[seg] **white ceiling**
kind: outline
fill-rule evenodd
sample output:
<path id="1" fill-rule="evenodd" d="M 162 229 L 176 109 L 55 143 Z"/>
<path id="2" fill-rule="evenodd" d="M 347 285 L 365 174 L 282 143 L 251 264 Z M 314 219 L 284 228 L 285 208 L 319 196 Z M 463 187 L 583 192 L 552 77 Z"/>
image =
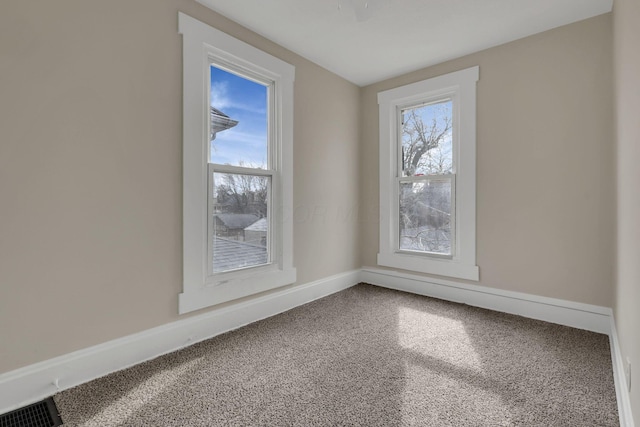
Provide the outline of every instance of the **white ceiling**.
<path id="1" fill-rule="evenodd" d="M 366 85 L 550 29 L 612 11 L 613 0 L 231 0 L 196 0 L 225 16 L 360 86 Z"/>

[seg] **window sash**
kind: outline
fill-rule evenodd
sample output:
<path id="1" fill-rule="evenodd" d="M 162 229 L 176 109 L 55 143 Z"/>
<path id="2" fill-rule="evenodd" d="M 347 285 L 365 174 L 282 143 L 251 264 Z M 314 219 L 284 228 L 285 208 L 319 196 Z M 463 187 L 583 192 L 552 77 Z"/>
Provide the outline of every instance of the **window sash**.
<path id="1" fill-rule="evenodd" d="M 229 165 L 225 165 L 213 163 L 208 163 L 210 170 L 211 168 L 217 173 L 227 173 L 245 175 L 268 176 L 272 177 L 276 174 L 275 170 L 268 169 L 254 168 L 245 167 Z"/>
<path id="2" fill-rule="evenodd" d="M 244 67 L 238 64 L 217 56 L 208 56 L 207 73 L 210 73 L 210 67 L 213 66 L 244 79 L 263 85 L 267 88 L 267 161 L 266 168 L 276 170 L 282 168 L 278 159 L 278 133 L 277 124 L 279 119 L 277 105 L 276 94 L 278 93 L 277 82 L 254 71 L 248 67 Z M 211 104 L 210 93 L 211 95 L 211 85 L 210 78 L 207 78 L 207 105 Z M 208 134 L 210 134 L 211 121 L 207 119 Z M 207 153 L 207 159 L 211 158 L 210 153 Z M 218 164 L 219 167 L 230 166 Z M 210 151 L 210 143 L 208 148 Z"/>
<path id="3" fill-rule="evenodd" d="M 396 169 L 395 173 L 397 177 L 404 177 L 403 150 L 403 146 L 402 141 L 404 128 L 403 115 L 403 111 L 437 104 L 448 101 L 452 102 L 452 166 L 451 170 L 454 175 L 457 169 L 458 149 L 458 133 L 456 130 L 456 126 L 458 119 L 458 97 L 456 92 L 446 92 L 432 97 L 421 99 L 420 100 L 396 105 L 395 122 L 395 133 Z"/>
<path id="4" fill-rule="evenodd" d="M 208 165 L 207 220 L 207 273 L 209 280 L 216 280 L 227 275 L 242 271 L 269 268 L 274 262 L 274 254 L 276 243 L 273 237 L 278 235 L 278 229 L 273 219 L 272 208 L 273 194 L 276 187 L 274 184 L 276 174 L 275 171 L 209 163 Z M 215 184 L 214 177 L 216 173 L 243 175 L 269 178 L 269 183 L 267 191 L 267 219 L 268 223 L 267 230 L 267 259 L 265 263 L 214 272 L 214 248 L 215 222 L 214 224 L 215 205 L 214 194 Z"/>
<path id="5" fill-rule="evenodd" d="M 404 254 L 417 255 L 445 259 L 453 259 L 456 254 L 457 241 L 456 214 L 456 174 L 448 174 L 446 175 L 433 175 L 402 177 L 396 178 L 395 193 L 394 197 L 396 208 L 396 215 L 394 219 L 395 237 L 395 252 L 399 254 Z M 401 222 L 400 208 L 401 186 L 408 183 L 412 184 L 422 182 L 427 183 L 433 181 L 444 181 L 449 182 L 451 191 L 450 218 L 450 254 L 443 254 L 438 252 L 404 249 L 400 248 L 401 236 L 400 230 Z"/>

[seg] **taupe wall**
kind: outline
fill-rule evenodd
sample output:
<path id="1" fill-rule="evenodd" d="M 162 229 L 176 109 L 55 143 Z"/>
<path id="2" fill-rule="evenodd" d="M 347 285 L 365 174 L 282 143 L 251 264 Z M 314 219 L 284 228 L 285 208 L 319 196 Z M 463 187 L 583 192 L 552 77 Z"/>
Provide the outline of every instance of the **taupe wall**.
<path id="1" fill-rule="evenodd" d="M 615 214 L 612 125 L 612 102 L 611 15 L 607 14 L 530 37 L 366 87 L 362 90 L 362 147 L 363 159 L 361 204 L 368 215 L 364 218 L 361 247 L 363 266 L 375 266 L 378 247 L 378 225 L 376 218 L 378 199 L 378 119 L 377 92 L 479 64 L 477 131 L 477 257 L 481 278 L 479 285 L 605 306 L 612 305 L 614 230 Z"/>
<path id="2" fill-rule="evenodd" d="M 216 14 L 192 0 L 58 0 L 2 0 L 0 22 L 0 373 L 180 319 L 177 313 L 177 295 L 181 292 L 182 262 L 181 136 L 182 96 L 181 36 L 177 33 L 177 12 L 181 11 L 296 65 L 294 145 L 295 263 L 300 284 L 360 267 L 358 216 L 343 214 L 357 199 L 359 160 L 359 88 L 319 67 Z"/>
<path id="3" fill-rule="evenodd" d="M 616 111 L 615 131 L 617 138 L 617 193 L 618 199 L 617 222 L 618 226 L 617 241 L 617 267 L 614 309 L 621 350 L 624 360 L 628 357 L 632 364 L 632 386 L 630 395 L 632 404 L 633 416 L 637 426 L 640 422 L 640 311 L 638 307 L 640 300 L 640 80 L 640 50 L 637 45 L 640 40 L 640 3 L 636 0 L 616 0 L 614 7 L 614 55 Z"/>

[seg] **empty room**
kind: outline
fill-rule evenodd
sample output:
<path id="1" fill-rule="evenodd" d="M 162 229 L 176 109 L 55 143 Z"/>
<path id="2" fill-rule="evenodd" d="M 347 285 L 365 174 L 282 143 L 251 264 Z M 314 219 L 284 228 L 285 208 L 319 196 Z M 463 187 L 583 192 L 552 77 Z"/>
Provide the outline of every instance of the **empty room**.
<path id="1" fill-rule="evenodd" d="M 640 417 L 640 301 L 640 3 L 636 0 L 1 0 L 0 5 L 0 427 L 111 426 L 632 426 Z"/>

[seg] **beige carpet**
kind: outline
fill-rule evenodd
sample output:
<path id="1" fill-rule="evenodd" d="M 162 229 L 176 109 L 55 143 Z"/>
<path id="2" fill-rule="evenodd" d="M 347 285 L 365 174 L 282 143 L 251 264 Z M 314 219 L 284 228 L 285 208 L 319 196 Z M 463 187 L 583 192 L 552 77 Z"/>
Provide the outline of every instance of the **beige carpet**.
<path id="1" fill-rule="evenodd" d="M 339 293 L 160 358 L 60 393 L 54 397 L 66 426 L 463 426 L 618 426 L 618 418 L 608 340 L 607 336 L 362 284 Z"/>

